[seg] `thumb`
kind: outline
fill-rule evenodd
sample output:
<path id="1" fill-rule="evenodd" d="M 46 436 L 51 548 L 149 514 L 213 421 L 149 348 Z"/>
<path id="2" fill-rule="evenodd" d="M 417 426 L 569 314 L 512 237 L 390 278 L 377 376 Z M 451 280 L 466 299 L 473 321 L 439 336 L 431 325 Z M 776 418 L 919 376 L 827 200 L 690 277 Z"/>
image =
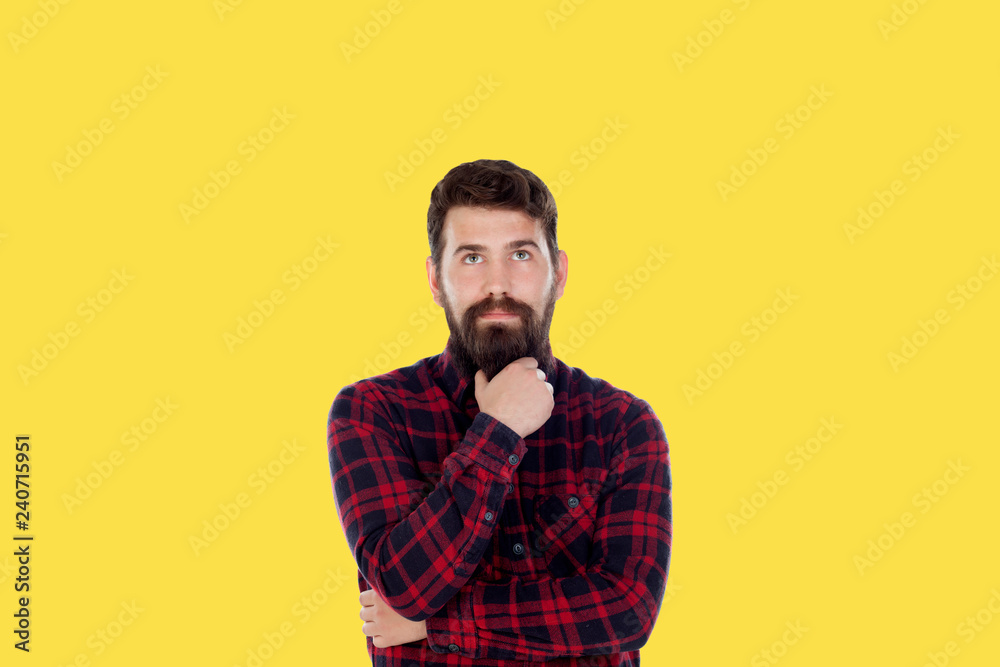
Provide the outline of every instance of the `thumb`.
<path id="1" fill-rule="evenodd" d="M 484 371 L 480 369 L 477 372 L 475 376 L 475 393 L 478 395 L 485 389 L 489 383 L 488 382 Z"/>

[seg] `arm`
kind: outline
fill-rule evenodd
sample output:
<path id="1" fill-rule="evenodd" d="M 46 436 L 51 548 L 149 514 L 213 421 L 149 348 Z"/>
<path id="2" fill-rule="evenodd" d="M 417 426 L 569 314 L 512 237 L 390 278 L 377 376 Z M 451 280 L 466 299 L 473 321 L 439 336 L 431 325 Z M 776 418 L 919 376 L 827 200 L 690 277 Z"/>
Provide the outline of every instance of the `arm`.
<path id="1" fill-rule="evenodd" d="M 441 480 L 429 492 L 389 417 L 388 401 L 374 384 L 362 382 L 344 388 L 333 403 L 328 424 L 328 446 L 334 493 L 343 529 L 364 579 L 402 617 L 419 622 L 437 611 L 461 589 L 476 568 L 496 527 L 511 476 L 527 447 L 518 434 L 486 413 L 479 413 L 462 439 L 443 462 Z M 434 423 L 428 423 L 425 430 L 433 430 Z"/>
<path id="2" fill-rule="evenodd" d="M 458 652 L 474 658 L 545 660 L 556 657 L 614 653 L 635 650 L 644 645 L 650 636 L 663 597 L 669 563 L 672 535 L 671 485 L 668 446 L 659 420 L 644 401 L 632 403 L 624 418 L 625 430 L 616 446 L 608 477 L 599 501 L 591 555 L 585 571 L 575 576 L 558 578 L 544 575 L 530 579 L 511 577 L 495 583 L 471 579 L 440 611 L 426 620 L 427 640 L 436 652 Z"/>

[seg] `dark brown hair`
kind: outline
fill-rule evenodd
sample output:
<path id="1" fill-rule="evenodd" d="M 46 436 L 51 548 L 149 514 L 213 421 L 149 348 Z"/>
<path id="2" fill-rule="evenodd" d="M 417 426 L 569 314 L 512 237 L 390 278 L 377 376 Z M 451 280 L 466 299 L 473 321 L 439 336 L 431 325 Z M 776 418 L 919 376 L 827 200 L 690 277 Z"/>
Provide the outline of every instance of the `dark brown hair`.
<path id="1" fill-rule="evenodd" d="M 558 248 L 556 235 L 557 209 L 553 196 L 545 184 L 533 172 L 522 168 L 509 161 L 483 159 L 461 164 L 451 169 L 432 191 L 427 219 L 427 228 L 432 260 L 439 269 L 443 250 L 442 234 L 445 217 L 449 209 L 455 206 L 464 206 L 521 211 L 540 223 L 547 242 L 553 266 L 557 265 Z"/>

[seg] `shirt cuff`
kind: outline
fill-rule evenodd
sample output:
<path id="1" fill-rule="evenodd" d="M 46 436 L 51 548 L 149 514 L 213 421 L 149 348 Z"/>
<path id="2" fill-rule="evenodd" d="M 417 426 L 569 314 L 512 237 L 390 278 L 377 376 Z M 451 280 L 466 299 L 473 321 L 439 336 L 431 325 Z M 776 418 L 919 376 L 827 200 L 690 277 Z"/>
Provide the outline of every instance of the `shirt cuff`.
<path id="1" fill-rule="evenodd" d="M 472 658 L 479 658 L 479 645 L 472 601 L 473 596 L 463 592 L 474 583 L 471 582 L 452 598 L 439 610 L 425 620 L 428 644 L 436 653 L 453 653 Z"/>
<path id="2" fill-rule="evenodd" d="M 481 412 L 476 415 L 472 424 L 467 431 L 463 442 L 457 451 L 494 474 L 509 474 L 511 468 L 516 466 L 527 451 L 527 445 L 518 434 L 506 425 L 488 414 Z"/>

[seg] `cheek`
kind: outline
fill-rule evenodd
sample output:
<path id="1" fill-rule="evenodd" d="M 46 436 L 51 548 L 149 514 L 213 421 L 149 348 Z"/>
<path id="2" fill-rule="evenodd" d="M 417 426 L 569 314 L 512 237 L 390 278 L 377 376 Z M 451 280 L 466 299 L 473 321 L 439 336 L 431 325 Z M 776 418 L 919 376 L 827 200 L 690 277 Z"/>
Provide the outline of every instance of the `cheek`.
<path id="1" fill-rule="evenodd" d="M 466 285 L 457 284 L 451 282 L 442 285 L 442 297 L 457 318 L 461 319 L 468 307 L 477 302 L 476 293 Z"/>
<path id="2" fill-rule="evenodd" d="M 514 282 L 517 291 L 526 299 L 538 302 L 543 301 L 548 294 L 553 281 L 549 271 L 536 267 L 531 267 L 524 270 L 519 273 Z"/>

